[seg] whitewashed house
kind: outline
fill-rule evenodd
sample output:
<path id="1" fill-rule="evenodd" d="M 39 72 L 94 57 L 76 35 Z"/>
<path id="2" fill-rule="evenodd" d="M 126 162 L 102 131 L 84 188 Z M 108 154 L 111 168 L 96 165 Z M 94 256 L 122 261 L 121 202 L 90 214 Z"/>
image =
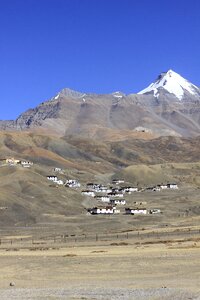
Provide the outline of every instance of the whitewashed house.
<path id="1" fill-rule="evenodd" d="M 159 185 L 162 190 L 169 188 L 167 186 L 167 184 L 162 184 L 160 185 Z"/>
<path id="2" fill-rule="evenodd" d="M 101 201 L 107 203 L 111 202 L 110 201 L 110 197 L 106 195 L 102 195 L 104 196 L 95 196 L 95 198 L 97 201 Z"/>
<path id="3" fill-rule="evenodd" d="M 106 206 L 104 207 L 95 207 L 88 210 L 91 214 L 106 214 L 110 215 L 111 214 L 119 213 L 121 212 L 114 207 L 110 206 Z"/>
<path id="4" fill-rule="evenodd" d="M 28 168 L 32 166 L 33 164 L 33 162 L 29 161 L 21 161 L 21 165 L 26 168 Z"/>
<path id="5" fill-rule="evenodd" d="M 123 193 L 117 192 L 111 192 L 107 194 L 109 195 L 108 196 L 115 198 L 123 198 L 124 194 L 123 196 Z"/>
<path id="6" fill-rule="evenodd" d="M 147 209 L 145 208 L 125 208 L 125 214 L 138 215 L 146 215 L 147 213 Z"/>
<path id="7" fill-rule="evenodd" d="M 114 179 L 113 178 L 112 183 L 117 185 L 123 183 L 124 183 L 124 179 Z"/>
<path id="8" fill-rule="evenodd" d="M 63 185 L 64 184 L 63 180 L 58 180 L 54 182 L 57 183 L 59 185 Z"/>
<path id="9" fill-rule="evenodd" d="M 176 183 L 169 183 L 168 185 L 167 183 L 167 188 L 170 189 L 178 189 L 178 187 Z"/>
<path id="10" fill-rule="evenodd" d="M 110 202 L 112 205 L 125 205 L 126 204 L 126 200 L 124 199 L 111 199 Z"/>
<path id="11" fill-rule="evenodd" d="M 70 179 L 68 180 L 66 180 L 65 185 L 66 186 L 72 188 L 79 188 L 81 186 L 79 182 L 77 181 L 79 180 Z"/>
<path id="12" fill-rule="evenodd" d="M 62 169 L 58 167 L 56 167 L 52 170 L 55 172 L 59 172 L 58 173 L 62 172 Z"/>
<path id="13" fill-rule="evenodd" d="M 90 196 L 91 197 L 95 197 L 95 192 L 90 190 L 84 190 L 80 193 L 83 195 Z"/>
<path id="14" fill-rule="evenodd" d="M 156 214 L 161 213 L 161 210 L 159 209 L 150 209 L 149 212 L 149 214 Z"/>
<path id="15" fill-rule="evenodd" d="M 108 194 L 112 192 L 112 189 L 111 188 L 107 188 L 107 191 L 104 193 Z"/>
<path id="16" fill-rule="evenodd" d="M 7 158 L 6 160 L 6 164 L 11 165 L 9 166 L 14 166 L 20 163 L 20 160 L 13 158 Z"/>
<path id="17" fill-rule="evenodd" d="M 126 187 L 122 187 L 121 190 L 126 193 L 130 193 L 129 194 L 133 192 L 138 192 L 138 187 L 133 187 L 130 186 Z"/>
<path id="18" fill-rule="evenodd" d="M 47 179 L 51 181 L 56 182 L 58 181 L 58 177 L 53 175 L 49 175 L 48 177 L 47 175 Z"/>
<path id="19" fill-rule="evenodd" d="M 47 176 L 47 179 L 54 182 L 55 183 L 59 185 L 63 185 L 64 184 L 63 180 L 58 179 L 58 177 L 53 175 L 49 175 L 51 176 Z"/>
<path id="20" fill-rule="evenodd" d="M 108 188 L 105 186 L 101 185 L 99 186 L 95 188 L 94 187 L 95 192 L 100 193 L 107 193 Z"/>

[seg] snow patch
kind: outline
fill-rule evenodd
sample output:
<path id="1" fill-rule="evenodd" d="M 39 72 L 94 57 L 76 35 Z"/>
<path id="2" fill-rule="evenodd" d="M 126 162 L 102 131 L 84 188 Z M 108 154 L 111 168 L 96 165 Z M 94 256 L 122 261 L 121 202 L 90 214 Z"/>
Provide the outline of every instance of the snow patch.
<path id="1" fill-rule="evenodd" d="M 122 98 L 124 96 L 120 95 L 112 95 L 117 98 Z"/>
<path id="2" fill-rule="evenodd" d="M 116 98 L 123 98 L 124 94 L 118 91 L 115 92 L 111 94 Z"/>
<path id="3" fill-rule="evenodd" d="M 58 99 L 59 98 L 59 94 L 57 94 L 54 98 L 54 99 Z"/>

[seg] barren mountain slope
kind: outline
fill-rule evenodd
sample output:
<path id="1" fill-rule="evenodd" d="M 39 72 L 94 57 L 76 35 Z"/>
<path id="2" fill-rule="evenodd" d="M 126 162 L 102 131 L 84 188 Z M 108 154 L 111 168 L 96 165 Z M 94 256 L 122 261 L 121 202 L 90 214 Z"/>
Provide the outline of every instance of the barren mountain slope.
<path id="1" fill-rule="evenodd" d="M 85 214 L 85 207 L 94 203 L 87 200 L 80 194 L 81 189 L 84 189 L 87 182 L 95 181 L 105 184 L 109 183 L 113 177 L 122 177 L 126 179 L 127 184 L 134 184 L 146 185 L 150 184 L 161 183 L 160 181 L 175 181 L 181 184 L 185 183 L 194 186 L 200 186 L 199 163 L 200 159 L 199 148 L 199 138 L 191 139 L 186 139 L 174 137 L 163 137 L 152 140 L 129 139 L 124 141 L 110 142 L 103 142 L 90 139 L 74 137 L 68 137 L 60 138 L 56 136 L 32 133 L 23 131 L 21 132 L 2 132 L 0 135 L 0 207 L 7 208 L 0 210 L 0 222 L 2 226 L 13 225 L 21 225 L 45 222 L 50 223 L 67 221 L 71 216 L 76 216 L 77 220 L 77 229 L 80 225 L 79 222 Z M 81 188 L 77 190 L 68 188 L 61 186 L 57 188 L 48 181 L 46 175 L 55 175 L 53 167 L 60 167 L 64 172 L 57 176 L 65 182 L 66 179 L 78 179 L 81 183 Z M 20 165 L 12 166 L 5 164 L 5 158 L 13 157 L 17 159 L 34 161 L 34 164 L 31 168 L 24 168 Z"/>
<path id="2" fill-rule="evenodd" d="M 63 90 L 48 101 L 43 102 L 34 109 L 30 109 L 23 113 L 14 121 L 0 121 L 0 128 L 3 130 L 37 130 L 54 133 L 61 136 L 70 134 L 103 140 L 111 140 L 113 136 L 121 138 L 125 130 L 127 136 L 133 137 L 136 132 L 148 132 L 152 137 L 159 136 L 186 136 L 184 137 L 196 136 L 200 134 L 200 93 L 198 88 L 173 71 L 169 71 L 160 75 L 157 80 L 146 89 L 137 94 L 126 95 L 118 92 L 111 94 L 100 95 L 94 94 L 85 94 L 68 89 Z"/>

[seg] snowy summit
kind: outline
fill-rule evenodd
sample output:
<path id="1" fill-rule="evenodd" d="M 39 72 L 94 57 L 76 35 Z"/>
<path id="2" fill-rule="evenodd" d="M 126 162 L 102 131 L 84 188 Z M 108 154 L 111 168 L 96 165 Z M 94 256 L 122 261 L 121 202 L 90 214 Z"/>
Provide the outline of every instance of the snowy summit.
<path id="1" fill-rule="evenodd" d="M 159 91 L 161 88 L 167 91 L 168 92 L 173 94 L 180 100 L 183 98 L 185 91 L 193 95 L 198 95 L 199 93 L 199 88 L 188 81 L 181 76 L 177 73 L 171 70 L 169 70 L 169 71 L 161 73 L 158 78 L 154 83 L 152 83 L 146 88 L 138 93 L 139 94 L 143 94 L 153 92 L 155 97 L 159 97 Z"/>

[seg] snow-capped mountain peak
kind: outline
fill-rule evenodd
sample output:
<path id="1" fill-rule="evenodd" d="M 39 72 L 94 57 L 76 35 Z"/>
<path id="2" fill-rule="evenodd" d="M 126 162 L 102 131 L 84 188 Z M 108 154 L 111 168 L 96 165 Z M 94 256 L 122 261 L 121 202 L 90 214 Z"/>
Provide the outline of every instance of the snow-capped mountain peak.
<path id="1" fill-rule="evenodd" d="M 168 92 L 173 94 L 180 100 L 183 98 L 185 91 L 193 95 L 199 95 L 199 88 L 188 81 L 181 76 L 177 73 L 172 70 L 169 70 L 169 71 L 161 73 L 158 77 L 156 81 L 152 83 L 146 88 L 138 93 L 139 94 L 143 94 L 151 92 L 153 92 L 155 97 L 159 97 L 159 90 L 162 88 L 166 90 Z"/>

